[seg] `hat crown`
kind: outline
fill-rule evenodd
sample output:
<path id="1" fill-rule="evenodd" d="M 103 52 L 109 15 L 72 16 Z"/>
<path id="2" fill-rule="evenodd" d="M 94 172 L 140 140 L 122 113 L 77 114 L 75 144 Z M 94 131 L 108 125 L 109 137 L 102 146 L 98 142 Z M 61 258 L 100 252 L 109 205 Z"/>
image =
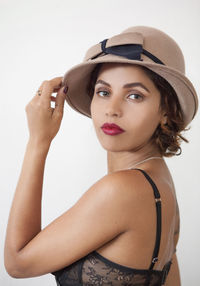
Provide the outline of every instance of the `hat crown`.
<path id="1" fill-rule="evenodd" d="M 184 74 L 185 74 L 185 63 L 183 54 L 180 48 L 176 42 L 170 36 L 156 28 L 144 26 L 133 26 L 135 27 L 130 27 L 124 30 L 121 34 L 128 33 L 138 33 L 142 34 L 143 38 L 143 49 L 144 49 L 151 53 L 161 60 L 166 66 L 173 68 L 179 71 Z M 145 61 L 147 60 L 148 62 L 148 59 L 144 56 L 145 57 Z"/>
<path id="2" fill-rule="evenodd" d="M 134 53 L 134 45 L 140 44 L 143 50 L 140 56 L 142 61 L 148 62 L 152 63 L 152 58 L 147 54 L 149 53 L 153 56 L 157 58 L 157 63 L 160 64 L 160 62 L 169 67 L 177 70 L 183 74 L 185 74 L 185 63 L 183 53 L 178 45 L 170 36 L 163 32 L 155 28 L 143 26 L 136 26 L 128 28 L 119 34 L 113 36 L 107 39 L 106 40 L 106 48 L 109 48 L 119 46 L 124 46 L 128 45 L 133 44 L 132 48 Z M 88 49 L 86 53 L 83 61 L 87 61 L 95 58 L 101 56 L 103 52 L 102 48 L 102 44 L 105 40 L 95 45 Z"/>

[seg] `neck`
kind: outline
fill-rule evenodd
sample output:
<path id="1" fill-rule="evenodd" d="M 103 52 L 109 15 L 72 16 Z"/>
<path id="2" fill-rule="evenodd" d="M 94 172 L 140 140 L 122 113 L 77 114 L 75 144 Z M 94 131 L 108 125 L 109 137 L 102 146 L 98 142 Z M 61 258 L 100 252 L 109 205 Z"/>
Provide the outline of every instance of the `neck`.
<path id="1" fill-rule="evenodd" d="M 107 154 L 108 174 L 111 173 L 115 172 L 119 170 L 134 168 L 137 164 L 138 167 L 140 162 L 142 165 L 142 163 L 147 161 L 149 161 L 145 159 L 155 158 L 154 157 L 158 158 L 162 158 L 161 154 L 158 151 L 154 150 L 147 150 L 146 153 L 143 149 L 143 151 L 131 152 L 132 151 L 122 152 L 114 152 L 108 151 Z"/>

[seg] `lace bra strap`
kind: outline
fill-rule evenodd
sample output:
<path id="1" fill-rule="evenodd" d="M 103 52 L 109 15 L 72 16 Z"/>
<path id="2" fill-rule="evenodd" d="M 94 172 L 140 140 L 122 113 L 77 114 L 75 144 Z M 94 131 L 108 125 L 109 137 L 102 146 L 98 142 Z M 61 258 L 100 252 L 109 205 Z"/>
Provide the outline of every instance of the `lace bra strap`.
<path id="1" fill-rule="evenodd" d="M 161 234 L 161 199 L 160 194 L 158 190 L 156 185 L 151 178 L 144 170 L 137 168 L 134 169 L 139 170 L 140 170 L 144 175 L 151 185 L 153 189 L 154 193 L 155 201 L 156 205 L 157 219 L 157 223 L 156 238 L 155 245 L 152 258 L 150 268 L 149 266 L 149 270 L 152 270 L 155 264 L 158 260 L 158 255 L 160 246 Z"/>

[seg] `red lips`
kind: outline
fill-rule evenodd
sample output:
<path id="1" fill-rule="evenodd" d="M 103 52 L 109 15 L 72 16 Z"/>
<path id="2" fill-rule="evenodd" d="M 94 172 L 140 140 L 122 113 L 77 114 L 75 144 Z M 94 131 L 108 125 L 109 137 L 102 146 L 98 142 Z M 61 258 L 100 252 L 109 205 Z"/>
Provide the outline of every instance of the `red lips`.
<path id="1" fill-rule="evenodd" d="M 121 133 L 125 131 L 126 130 L 124 130 L 117 125 L 113 123 L 104 123 L 101 127 L 104 132 L 105 133 L 109 135 L 116 135 Z"/>

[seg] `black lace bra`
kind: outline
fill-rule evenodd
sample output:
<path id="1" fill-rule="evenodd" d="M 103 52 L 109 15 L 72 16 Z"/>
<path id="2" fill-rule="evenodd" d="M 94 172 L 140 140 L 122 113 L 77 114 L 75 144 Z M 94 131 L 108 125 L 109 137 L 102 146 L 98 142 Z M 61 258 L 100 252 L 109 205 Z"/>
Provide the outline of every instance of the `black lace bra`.
<path id="1" fill-rule="evenodd" d="M 136 269 L 118 264 L 106 258 L 96 251 L 94 251 L 83 257 L 77 261 L 66 267 L 60 270 L 50 273 L 55 276 L 57 286 L 104 286 L 157 286 L 164 285 L 167 275 L 169 272 L 172 262 L 171 260 L 167 262 L 164 266 L 162 270 L 154 270 L 153 268 L 158 259 L 158 254 L 160 246 L 161 232 L 161 203 L 160 194 L 155 184 L 148 174 L 144 170 L 140 169 L 135 169 L 141 171 L 147 179 L 153 188 L 155 199 L 157 217 L 157 221 L 156 240 L 151 262 L 149 269 Z"/>

